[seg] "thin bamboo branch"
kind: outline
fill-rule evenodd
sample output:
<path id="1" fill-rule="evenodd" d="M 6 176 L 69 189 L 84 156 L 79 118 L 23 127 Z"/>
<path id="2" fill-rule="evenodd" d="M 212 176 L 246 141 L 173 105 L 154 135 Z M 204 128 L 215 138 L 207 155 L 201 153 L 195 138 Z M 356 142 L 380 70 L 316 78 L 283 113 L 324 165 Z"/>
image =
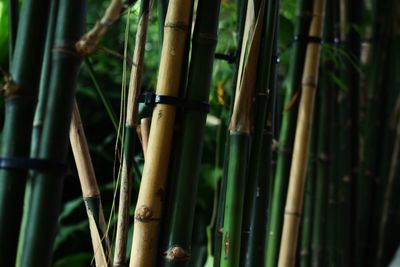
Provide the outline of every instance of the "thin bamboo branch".
<path id="1" fill-rule="evenodd" d="M 130 267 L 137 267 L 152 266 L 155 261 L 155 255 L 157 247 L 158 231 L 159 224 L 161 217 L 161 211 L 170 152 L 175 119 L 176 107 L 164 104 L 157 104 L 153 112 L 152 123 L 142 180 L 135 212 L 135 221 L 132 245 Z M 192 1 L 182 0 L 171 0 L 169 4 L 165 25 L 163 46 L 156 93 L 159 95 L 178 96 L 180 87 L 188 33 L 190 26 L 191 9 L 193 4 Z"/>
<path id="2" fill-rule="evenodd" d="M 301 216 L 308 157 L 310 139 L 315 96 L 318 80 L 318 74 L 321 44 L 319 43 L 309 43 L 307 49 L 302 82 L 302 93 L 300 101 L 299 112 L 296 131 L 293 157 L 290 174 L 284 221 L 278 265 L 280 267 L 290 267 L 295 265 L 298 230 Z M 313 17 L 311 22 L 309 35 L 322 38 L 322 33 L 324 20 L 325 4 L 325 0 L 315 0 L 313 8 Z"/>
<path id="3" fill-rule="evenodd" d="M 134 140 L 136 136 L 138 105 L 138 100 L 140 93 L 141 79 L 143 68 L 143 63 L 148 26 L 150 11 L 152 4 L 152 0 L 143 0 L 141 3 L 141 8 L 136 36 L 135 48 L 133 58 L 127 103 L 125 130 L 124 153 L 121 174 L 121 179 L 119 203 L 116 240 L 113 264 L 115 266 L 124 266 L 126 256 L 128 232 L 129 228 L 129 211 L 131 199 L 131 189 L 132 187 L 130 175 L 133 161 Z"/>
<path id="4" fill-rule="evenodd" d="M 69 136 L 73 154 L 74 156 L 82 191 L 83 198 L 85 205 L 89 221 L 89 225 L 96 265 L 97 266 L 106 267 L 110 265 L 111 261 L 111 251 L 107 231 L 107 226 L 105 220 L 101 202 L 100 193 L 97 182 L 91 159 L 88 146 L 77 103 L 75 102 L 72 116 L 70 132 Z"/>

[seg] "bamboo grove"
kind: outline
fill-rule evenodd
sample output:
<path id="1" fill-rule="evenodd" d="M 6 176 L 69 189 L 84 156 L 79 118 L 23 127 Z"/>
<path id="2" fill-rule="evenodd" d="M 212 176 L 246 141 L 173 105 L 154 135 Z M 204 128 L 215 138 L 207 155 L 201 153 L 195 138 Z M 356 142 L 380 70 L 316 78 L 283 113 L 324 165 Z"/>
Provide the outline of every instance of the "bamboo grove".
<path id="1" fill-rule="evenodd" d="M 0 7 L 1 132 L 0 151 L 0 266 L 37 267 L 49 266 L 212 267 L 289 267 L 293 266 L 382 267 L 400 265 L 400 74 L 400 3 L 395 0 L 143 0 L 132 1 L 112 0 L 97 1 L 71 0 L 1 0 Z M 71 248 L 63 245 L 69 237 L 78 240 Z M 64 226 L 65 221 L 84 220 L 79 224 Z M 90 247 L 90 252 L 78 251 L 85 246 Z"/>

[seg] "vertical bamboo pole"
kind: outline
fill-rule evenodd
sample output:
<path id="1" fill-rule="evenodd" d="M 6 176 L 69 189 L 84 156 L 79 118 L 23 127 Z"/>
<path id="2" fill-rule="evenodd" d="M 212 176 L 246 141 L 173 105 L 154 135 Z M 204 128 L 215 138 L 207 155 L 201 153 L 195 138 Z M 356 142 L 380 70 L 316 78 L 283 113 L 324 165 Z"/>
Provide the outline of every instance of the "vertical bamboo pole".
<path id="1" fill-rule="evenodd" d="M 152 5 L 152 0 L 142 0 L 141 3 L 139 19 L 136 37 L 135 48 L 133 58 L 133 63 L 130 80 L 127 104 L 127 113 L 125 125 L 125 129 L 122 170 L 120 171 L 121 179 L 119 203 L 117 227 L 116 240 L 113 264 L 115 266 L 124 266 L 126 259 L 127 242 L 129 226 L 129 210 L 131 202 L 131 192 L 132 185 L 130 176 L 132 172 L 133 154 L 136 134 L 138 106 L 138 98 L 140 94 L 141 79 L 142 75 L 145 46 L 149 21 L 150 9 Z"/>
<path id="2" fill-rule="evenodd" d="M 1 90 L 4 96 L 5 115 L 1 138 L 0 151 L 0 157 L 15 157 L 28 158 L 30 145 L 32 124 L 39 85 L 39 80 L 45 41 L 50 1 L 27 0 L 23 2 L 16 40 L 13 49 L 13 60 L 10 66 L 10 79 Z M 23 199 L 27 174 L 27 170 L 7 169 L 0 169 L 0 263 L 6 267 L 14 265 L 23 205 Z"/>
<path id="3" fill-rule="evenodd" d="M 72 117 L 69 137 L 77 169 L 83 197 L 88 217 L 90 231 L 96 266 L 103 267 L 107 267 L 111 262 L 111 251 L 107 231 L 107 227 L 103 212 L 100 195 L 100 193 L 90 155 L 88 146 L 77 103 L 75 101 Z"/>
<path id="4" fill-rule="evenodd" d="M 135 213 L 135 221 L 132 245 L 130 267 L 149 267 L 154 265 L 157 246 L 159 224 L 161 217 L 161 211 L 164 192 L 173 132 L 176 109 L 173 105 L 157 104 L 153 112 L 152 122 L 145 165 Z M 190 21 L 192 5 L 192 1 L 179 0 L 171 0 L 169 4 L 165 25 L 163 46 L 156 93 L 159 95 L 164 95 L 176 97 L 179 93 L 186 44 L 188 32 L 190 28 Z"/>
<path id="5" fill-rule="evenodd" d="M 320 43 L 309 43 L 307 48 L 302 83 L 302 92 L 299 109 L 292 162 L 290 176 L 285 212 L 278 265 L 280 267 L 289 267 L 294 266 L 296 255 L 297 240 L 299 224 L 301 216 L 304 191 L 305 179 L 307 168 L 307 164 L 313 112 L 314 112 L 314 102 L 318 79 L 319 64 L 321 45 Z M 323 24 L 324 20 L 325 0 L 315 0 L 313 7 L 313 17 L 311 22 L 309 35 L 320 38 L 322 37 Z"/>
<path id="6" fill-rule="evenodd" d="M 49 85 L 49 93 L 46 105 L 46 115 L 43 127 L 41 142 L 38 152 L 38 158 L 61 162 L 65 162 L 68 150 L 68 133 L 70 125 L 76 83 L 79 71 L 81 59 L 77 54 L 74 45 L 83 32 L 85 23 L 86 2 L 75 0 L 60 0 L 52 56 L 52 68 Z M 57 221 L 61 200 L 61 194 L 63 182 L 63 174 L 58 171 L 46 170 L 38 170 L 32 172 L 28 180 L 25 198 L 25 204 L 19 240 L 16 266 L 27 266 L 38 267 L 51 266 L 53 243 L 57 228 Z"/>

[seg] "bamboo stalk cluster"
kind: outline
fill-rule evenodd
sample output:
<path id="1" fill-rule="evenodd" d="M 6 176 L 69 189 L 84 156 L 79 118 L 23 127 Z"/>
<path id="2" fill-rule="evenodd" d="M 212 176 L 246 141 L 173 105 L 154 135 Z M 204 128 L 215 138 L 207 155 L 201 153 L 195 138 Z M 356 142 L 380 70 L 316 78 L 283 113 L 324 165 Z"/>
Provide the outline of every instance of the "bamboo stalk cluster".
<path id="1" fill-rule="evenodd" d="M 94 52 L 110 25 L 118 20 L 124 7 L 122 1 L 112 0 L 101 21 L 84 35 L 86 1 L 59 0 L 40 4 L 33 0 L 25 0 L 22 5 L 17 37 L 10 41 L 11 60 L 10 75 L 4 88 L 5 116 L 1 145 L 0 193 L 0 261 L 2 266 L 50 266 L 62 195 L 63 169 L 68 150 L 68 132 L 88 218 L 94 258 L 96 266 L 166 267 L 181 266 L 204 266 L 207 245 L 207 266 L 235 267 L 348 266 L 387 266 L 400 243 L 400 238 L 391 233 L 399 228 L 399 172 L 400 120 L 399 75 L 400 5 L 396 0 L 374 1 L 372 8 L 362 1 L 298 0 L 291 48 L 283 46 L 280 10 L 286 8 L 285 2 L 277 0 L 240 0 L 236 1 L 237 51 L 232 63 L 232 96 L 226 133 L 221 125 L 219 135 L 226 136 L 222 175 L 210 211 L 211 222 L 207 229 L 197 217 L 198 188 L 201 183 L 202 159 L 218 35 L 221 0 L 158 0 L 161 47 L 158 77 L 150 118 L 140 118 L 138 106 L 145 69 L 146 43 L 153 5 L 153 0 L 141 0 L 127 100 L 122 95 L 121 122 L 117 135 L 122 136 L 117 185 L 114 199 L 119 191 L 117 217 L 114 225 L 107 224 L 99 188 L 75 94 L 82 57 Z M 143 150 L 144 164 L 137 199 L 133 193 L 132 179 L 136 163 L 134 155 Z M 4 163 L 9 159 L 41 162 L 41 166 L 11 167 Z M 287 48 L 291 56 L 286 69 L 279 66 L 277 56 Z M 374 19 L 366 23 L 359 13 L 372 11 Z M 138 138 L 142 144 L 142 149 L 135 146 Z M 371 42 L 362 46 L 364 36 Z"/>

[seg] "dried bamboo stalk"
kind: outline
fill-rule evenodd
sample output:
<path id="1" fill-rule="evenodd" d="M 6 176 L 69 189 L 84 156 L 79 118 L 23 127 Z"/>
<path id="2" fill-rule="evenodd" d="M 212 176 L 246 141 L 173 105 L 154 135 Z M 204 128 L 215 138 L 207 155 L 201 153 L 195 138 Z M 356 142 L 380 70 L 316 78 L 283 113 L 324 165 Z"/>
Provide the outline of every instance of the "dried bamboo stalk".
<path id="1" fill-rule="evenodd" d="M 134 148 L 134 140 L 137 124 L 138 100 L 140 93 L 141 80 L 143 68 L 143 62 L 148 26 L 150 10 L 152 4 L 152 0 L 143 0 L 137 29 L 135 47 L 133 58 L 133 63 L 131 71 L 127 104 L 126 128 L 123 161 L 121 175 L 121 180 L 119 202 L 118 216 L 115 249 L 113 265 L 116 266 L 124 266 L 125 262 L 127 246 L 127 242 L 129 227 L 129 213 L 131 198 L 131 193 L 132 184 L 130 175 L 132 166 L 132 155 Z"/>
<path id="2" fill-rule="evenodd" d="M 145 164 L 135 214 L 135 221 L 131 255 L 130 267 L 145 267 L 154 265 L 157 246 L 158 232 L 166 177 L 175 119 L 176 107 L 171 105 L 161 104 L 157 104 L 153 112 L 152 122 Z M 187 35 L 190 28 L 190 21 L 192 5 L 192 1 L 182 0 L 170 0 L 164 30 L 164 39 L 162 52 L 156 93 L 159 95 L 178 96 L 181 80 L 182 68 L 185 56 Z"/>
<path id="3" fill-rule="evenodd" d="M 91 159 L 87 142 L 80 116 L 79 110 L 76 102 L 75 101 L 70 130 L 70 141 L 77 169 L 82 191 L 83 198 L 85 203 L 89 221 L 89 225 L 96 265 L 100 267 L 107 266 L 111 263 L 111 252 L 110 245 L 107 233 L 107 226 L 105 220 L 101 203 L 100 194 L 96 178 Z"/>
<path id="4" fill-rule="evenodd" d="M 315 96 L 317 87 L 321 45 L 320 43 L 309 43 L 307 48 L 302 83 L 302 92 L 299 109 L 295 139 L 293 157 L 290 174 L 290 178 L 286 204 L 283 229 L 281 241 L 280 251 L 278 267 L 287 267 L 294 266 L 296 257 L 296 251 L 299 225 L 302 211 L 304 190 L 310 140 Z M 322 34 L 325 8 L 325 0 L 315 0 L 313 4 L 313 16 L 310 27 L 309 35 L 322 38 Z"/>

